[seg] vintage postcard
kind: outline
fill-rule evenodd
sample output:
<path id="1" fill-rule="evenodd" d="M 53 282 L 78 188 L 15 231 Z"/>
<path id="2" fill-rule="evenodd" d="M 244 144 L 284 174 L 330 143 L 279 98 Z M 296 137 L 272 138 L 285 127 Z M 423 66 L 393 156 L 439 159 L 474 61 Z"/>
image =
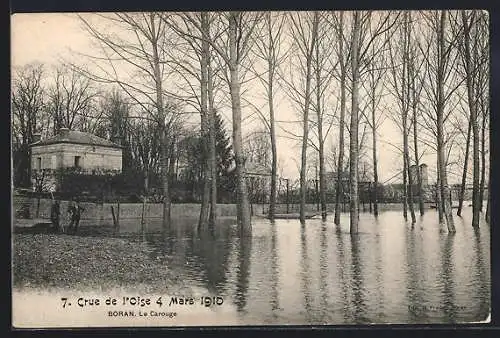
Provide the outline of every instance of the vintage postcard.
<path id="1" fill-rule="evenodd" d="M 36 13 L 11 15 L 12 247 L 12 326 L 17 329 L 50 328 L 304 325 L 489 323 L 491 306 L 489 112 L 489 12 L 475 9 L 419 11 L 197 12 Z"/>

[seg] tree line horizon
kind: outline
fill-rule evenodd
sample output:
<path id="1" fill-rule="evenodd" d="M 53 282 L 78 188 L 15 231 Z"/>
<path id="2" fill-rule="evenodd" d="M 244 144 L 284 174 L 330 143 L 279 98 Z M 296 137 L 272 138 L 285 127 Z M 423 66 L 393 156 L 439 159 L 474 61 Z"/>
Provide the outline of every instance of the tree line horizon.
<path id="1" fill-rule="evenodd" d="M 360 163 L 369 165 L 374 186 L 379 186 L 377 150 L 380 126 L 387 118 L 398 127 L 403 142 L 390 144 L 403 160 L 403 217 L 416 224 L 416 212 L 425 213 L 420 174 L 414 183 L 409 167 L 420 166 L 423 155 L 436 154 L 438 220 L 447 226 L 449 232 L 455 232 L 448 179 L 449 168 L 453 165 L 463 167 L 458 212 L 460 216 L 472 159 L 472 227 L 478 227 L 485 189 L 488 193 L 485 217 L 489 217 L 489 134 L 489 19 L 486 11 L 441 11 L 262 12 L 116 13 L 94 14 L 99 24 L 86 17 L 78 15 L 83 28 L 95 45 L 95 49 L 84 55 L 86 65 L 69 61 L 54 72 L 52 85 L 47 88 L 42 84 L 45 74 L 42 65 L 28 65 L 15 72 L 12 90 L 13 132 L 13 159 L 15 168 L 27 167 L 29 145 L 37 131 L 51 136 L 63 127 L 90 131 L 102 128 L 102 118 L 110 120 L 108 136 L 120 137 L 126 125 L 134 125 L 136 136 L 145 135 L 135 150 L 143 171 L 156 170 L 160 178 L 163 196 L 163 226 L 170 228 L 171 183 L 169 169 L 176 140 L 175 134 L 198 135 L 200 139 L 200 178 L 202 193 L 199 227 L 215 227 L 218 190 L 217 137 L 217 111 L 225 104 L 231 108 L 231 137 L 238 224 L 243 235 L 251 233 L 251 217 L 248 184 L 245 179 L 245 163 L 250 159 L 270 163 L 271 175 L 268 217 L 272 220 L 276 213 L 278 166 L 276 99 L 279 91 L 293 108 L 303 131 L 300 135 L 285 130 L 289 138 L 300 144 L 300 222 L 306 224 L 307 171 L 313 156 L 317 158 L 321 218 L 326 221 L 326 161 L 330 162 L 339 176 L 344 170 L 349 172 L 348 189 L 351 233 L 358 233 L 360 182 Z M 242 109 L 250 110 L 260 124 L 250 141 L 242 136 L 250 126 Z M 336 177 L 334 223 L 340 225 L 342 185 Z M 252 101 L 246 86 L 261 88 L 265 104 L 260 106 Z M 112 87 L 99 109 L 95 108 L 99 87 Z M 187 115 L 199 114 L 201 120 L 190 128 L 186 128 Z M 339 132 L 332 146 L 326 142 L 333 129 Z M 378 216 L 377 191 L 375 187 L 374 216 Z M 125 66 L 133 71 L 123 74 L 116 70 Z M 103 29 L 103 23 L 109 24 L 112 30 Z"/>

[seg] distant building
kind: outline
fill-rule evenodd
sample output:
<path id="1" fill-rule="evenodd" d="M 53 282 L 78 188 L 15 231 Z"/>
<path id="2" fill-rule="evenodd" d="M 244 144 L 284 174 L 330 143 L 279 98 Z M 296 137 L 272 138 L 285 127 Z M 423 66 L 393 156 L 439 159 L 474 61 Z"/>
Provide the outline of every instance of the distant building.
<path id="1" fill-rule="evenodd" d="M 245 170 L 244 170 L 246 178 L 257 177 L 263 177 L 261 178 L 271 177 L 272 174 L 271 169 L 266 166 L 259 163 L 253 162 L 249 162 L 245 163 Z"/>
<path id="2" fill-rule="evenodd" d="M 336 186 L 337 178 L 338 173 L 334 171 L 330 171 L 325 173 L 325 179 L 327 183 L 327 190 L 334 191 Z M 345 187 L 349 182 L 349 172 L 345 171 L 344 171 L 340 173 L 340 178 L 341 182 Z"/>
<path id="3" fill-rule="evenodd" d="M 251 200 L 262 202 L 266 200 L 270 193 L 272 171 L 269 167 L 260 163 L 247 161 L 244 166 L 243 170 L 243 174 L 246 180 L 247 187 L 249 195 Z M 235 165 L 228 171 L 232 172 L 236 170 L 236 166 Z"/>
<path id="4" fill-rule="evenodd" d="M 415 165 L 410 166 L 410 173 L 413 184 L 416 185 L 418 184 L 418 179 L 419 171 L 420 171 L 420 175 L 423 188 L 424 187 L 428 185 L 428 168 L 426 164 L 420 164 L 420 166 Z M 420 170 L 417 169 L 420 167 Z"/>
<path id="5" fill-rule="evenodd" d="M 97 174 L 106 171 L 122 172 L 122 147 L 110 141 L 89 133 L 76 131 L 65 128 L 61 128 L 59 133 L 55 136 L 41 141 L 40 134 L 34 134 L 34 143 L 30 144 L 31 152 L 31 164 L 32 172 L 36 174 L 42 172 L 47 176 L 46 179 L 51 191 L 57 189 L 57 183 L 53 174 L 56 169 L 67 168 L 74 168 L 83 173 Z M 37 184 L 36 177 L 31 180 L 34 186 Z"/>

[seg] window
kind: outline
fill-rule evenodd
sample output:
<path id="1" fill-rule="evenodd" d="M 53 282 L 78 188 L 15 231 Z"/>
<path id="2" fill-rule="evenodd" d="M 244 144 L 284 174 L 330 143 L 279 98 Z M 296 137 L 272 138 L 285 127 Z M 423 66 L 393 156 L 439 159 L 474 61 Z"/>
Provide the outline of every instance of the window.
<path id="1" fill-rule="evenodd" d="M 56 155 L 52 155 L 51 158 L 51 169 L 56 169 L 57 165 L 57 159 Z"/>
<path id="2" fill-rule="evenodd" d="M 36 163 L 36 168 L 37 170 L 41 170 L 42 168 L 42 158 L 40 157 L 38 157 Z"/>
<path id="3" fill-rule="evenodd" d="M 79 168 L 81 165 L 81 156 L 75 156 L 74 159 L 74 167 L 75 167 Z"/>

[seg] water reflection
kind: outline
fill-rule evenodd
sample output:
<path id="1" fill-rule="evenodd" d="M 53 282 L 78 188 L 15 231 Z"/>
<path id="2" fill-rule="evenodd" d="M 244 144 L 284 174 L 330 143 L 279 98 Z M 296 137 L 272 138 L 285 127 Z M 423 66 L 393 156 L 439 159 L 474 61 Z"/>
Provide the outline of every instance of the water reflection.
<path id="1" fill-rule="evenodd" d="M 328 225 L 325 221 L 321 222 L 320 241 L 320 249 L 319 264 L 320 268 L 319 272 L 320 282 L 319 286 L 320 296 L 320 303 L 319 305 L 322 310 L 322 318 L 324 322 L 328 323 L 329 307 L 329 302 L 328 285 L 327 281 L 328 277 L 328 254 L 329 248 L 327 238 L 327 233 Z"/>
<path id="2" fill-rule="evenodd" d="M 164 260 L 168 267 L 177 273 L 187 286 L 201 288 L 211 295 L 223 296 L 229 309 L 234 308 L 242 322 L 248 324 L 344 324 L 367 323 L 437 323 L 481 321 L 487 316 L 490 306 L 489 227 L 485 222 L 477 232 L 467 226 L 457 226 L 457 234 L 441 233 L 436 213 L 428 211 L 414 227 L 403 221 L 399 212 L 382 212 L 376 220 L 366 213 L 360 216 L 360 235 L 350 235 L 346 226 L 348 218 L 341 219 L 342 227 L 333 225 L 333 218 L 326 221 L 311 219 L 303 226 L 295 220 L 254 220 L 252 237 L 240 237 L 234 222 L 218 224 L 214 232 L 194 232 L 191 228 L 195 223 L 179 224 L 164 236 L 148 235 L 147 240 L 151 247 L 151 258 Z M 465 225 L 468 216 L 464 215 Z"/>
<path id="3" fill-rule="evenodd" d="M 362 272 L 363 268 L 363 264 L 360 258 L 360 241 L 361 235 L 350 235 L 351 247 L 351 261 L 352 275 L 350 285 L 353 291 L 353 302 L 354 308 L 353 315 L 355 323 L 365 323 L 370 321 L 366 319 L 366 312 L 363 285 L 364 282 Z"/>
<path id="4" fill-rule="evenodd" d="M 279 297 L 279 293 L 278 289 L 279 285 L 279 264 L 277 252 L 278 248 L 277 240 L 278 242 L 277 227 L 275 221 L 271 221 L 271 245 L 270 250 L 271 264 L 270 285 L 271 283 L 270 296 L 271 312 L 273 319 L 277 319 L 278 315 L 277 313 L 280 309 Z"/>
<path id="5" fill-rule="evenodd" d="M 406 232 L 405 241 L 406 239 L 407 277 L 406 276 L 407 283 L 407 302 L 409 305 L 408 309 L 409 315 L 409 322 L 414 323 L 426 320 L 426 313 L 419 308 L 412 305 L 413 304 L 423 304 L 424 294 L 423 282 L 421 278 L 421 273 L 422 269 L 418 265 L 423 252 L 421 232 L 416 231 Z"/>
<path id="6" fill-rule="evenodd" d="M 349 289 L 350 273 L 349 269 L 351 266 L 352 262 L 348 261 L 346 255 L 346 251 L 344 243 L 344 238 L 348 238 L 348 235 L 338 228 L 336 229 L 337 251 L 339 258 L 338 268 L 340 280 L 339 281 L 339 285 L 341 289 L 341 294 L 342 312 L 345 322 L 352 322 L 352 314 L 350 309 L 351 301 L 349 293 Z"/>
<path id="7" fill-rule="evenodd" d="M 308 320 L 310 320 L 309 316 L 311 315 L 311 290 L 309 289 L 311 286 L 310 276 L 309 263 L 307 248 L 306 227 L 301 224 L 300 232 L 301 246 L 301 281 L 301 292 L 304 298 L 303 301 L 303 307 L 305 311 L 306 316 L 308 316 Z"/>
<path id="8" fill-rule="evenodd" d="M 238 311 L 243 311 L 245 308 L 247 300 L 246 301 L 247 292 L 249 285 L 250 264 L 250 260 L 252 241 L 252 237 L 248 236 L 244 236 L 239 239 L 239 264 L 237 276 L 237 285 L 235 298 L 235 302 L 237 306 Z"/>
<path id="9" fill-rule="evenodd" d="M 489 241 L 488 239 L 485 246 L 482 242 L 481 231 L 485 231 L 485 229 L 475 228 L 474 231 L 474 262 L 473 266 L 475 267 L 473 274 L 478 280 L 480 285 L 488 285 L 488 288 L 474 288 L 474 297 L 479 303 L 474 308 L 475 311 L 481 314 L 483 318 L 486 318 L 490 311 L 490 306 L 489 299 L 491 290 L 490 277 L 490 266 L 488 249 L 484 254 L 485 248 L 489 248 Z"/>
<path id="10" fill-rule="evenodd" d="M 443 310 L 445 316 L 444 321 L 449 322 L 453 322 L 457 315 L 455 306 L 454 277 L 454 263 L 452 259 L 453 251 L 453 244 L 455 237 L 455 233 L 449 233 L 444 235 L 443 234 L 444 239 L 443 242 L 441 255 L 442 257 L 442 267 L 441 282 L 443 286 L 443 290 L 441 302 L 442 306 L 437 308 Z"/>
<path id="11" fill-rule="evenodd" d="M 228 243 L 224 238 L 218 239 L 211 230 L 207 229 L 206 231 L 199 232 L 196 241 L 191 243 L 195 244 L 193 248 L 193 253 L 198 259 L 204 268 L 204 273 L 201 278 L 206 282 L 206 287 L 211 294 L 216 294 L 221 292 L 226 282 L 226 276 L 227 262 L 229 254 L 229 248 Z"/>

